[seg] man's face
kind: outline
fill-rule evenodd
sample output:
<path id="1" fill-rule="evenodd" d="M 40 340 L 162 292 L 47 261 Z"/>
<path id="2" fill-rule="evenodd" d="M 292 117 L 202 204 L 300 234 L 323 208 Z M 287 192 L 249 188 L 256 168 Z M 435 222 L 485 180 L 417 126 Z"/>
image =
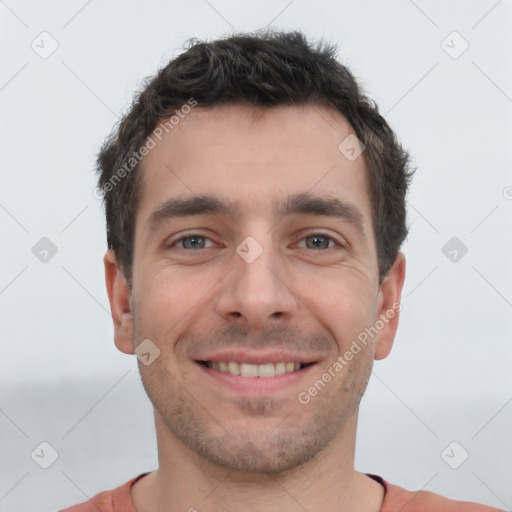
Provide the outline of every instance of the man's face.
<path id="1" fill-rule="evenodd" d="M 331 110 L 312 107 L 280 107 L 257 112 L 249 106 L 231 105 L 208 110 L 194 110 L 147 155 L 142 164 L 142 191 L 136 218 L 131 304 L 135 346 L 148 338 L 161 352 L 150 365 L 139 364 L 141 377 L 165 434 L 159 434 L 212 462 L 231 469 L 264 472 L 284 471 L 310 459 L 337 437 L 355 425 L 358 405 L 367 383 L 375 353 L 375 340 L 365 344 L 307 404 L 297 398 L 323 377 L 361 332 L 375 323 L 382 305 L 374 237 L 363 159 L 348 160 L 337 147 L 353 131 L 344 117 Z"/>

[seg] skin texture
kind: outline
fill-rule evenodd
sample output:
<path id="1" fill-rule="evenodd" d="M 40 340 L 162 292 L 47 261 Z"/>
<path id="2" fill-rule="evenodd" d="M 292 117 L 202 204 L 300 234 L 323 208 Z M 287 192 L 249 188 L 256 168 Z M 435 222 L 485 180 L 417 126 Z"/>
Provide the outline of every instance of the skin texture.
<path id="1" fill-rule="evenodd" d="M 154 408 L 160 468 L 137 482 L 131 493 L 137 511 L 204 510 L 336 510 L 379 511 L 383 496 L 382 486 L 354 469 L 357 410 L 375 360 L 389 355 L 398 324 L 398 310 L 391 319 L 389 313 L 399 303 L 405 274 L 405 257 L 400 253 L 383 283 L 379 286 L 376 250 L 363 156 L 350 162 L 337 147 L 353 130 L 343 116 L 327 108 L 311 106 L 258 109 L 244 105 L 230 105 L 207 110 L 195 109 L 146 156 L 142 164 L 142 191 L 136 218 L 132 289 L 128 287 L 112 250 L 105 255 L 106 282 L 114 321 L 116 347 L 129 355 L 147 338 L 161 353 L 149 366 L 138 362 L 142 381 Z M 284 353 L 316 362 L 294 382 L 275 390 L 258 391 L 226 387 L 195 361 L 230 348 L 249 353 Z M 344 218 L 309 213 L 277 214 L 275 204 L 294 194 L 306 194 L 325 199 L 336 198 L 359 212 L 361 226 Z M 151 221 L 152 216 L 170 198 L 184 199 L 208 195 L 237 205 L 236 215 L 206 213 Z M 366 328 L 384 315 L 389 319 L 375 337 L 367 342 L 306 405 L 296 398 L 320 379 Z M 235 249 L 250 235 L 263 251 L 255 260 L 248 264 Z M 202 237 L 180 241 L 181 236 Z"/>

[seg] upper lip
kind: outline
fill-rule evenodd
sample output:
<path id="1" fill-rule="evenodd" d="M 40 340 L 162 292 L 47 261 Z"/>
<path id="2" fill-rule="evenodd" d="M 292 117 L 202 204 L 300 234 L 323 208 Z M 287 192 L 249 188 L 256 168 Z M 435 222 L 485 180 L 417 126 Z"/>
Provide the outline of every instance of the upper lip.
<path id="1" fill-rule="evenodd" d="M 258 352 L 243 350 L 237 350 L 233 349 L 211 354 L 205 354 L 198 357 L 194 357 L 194 360 L 199 361 L 226 362 L 234 361 L 240 363 L 261 365 L 267 363 L 292 362 L 298 362 L 304 364 L 318 362 L 320 357 L 295 354 L 283 351 L 276 351 Z"/>

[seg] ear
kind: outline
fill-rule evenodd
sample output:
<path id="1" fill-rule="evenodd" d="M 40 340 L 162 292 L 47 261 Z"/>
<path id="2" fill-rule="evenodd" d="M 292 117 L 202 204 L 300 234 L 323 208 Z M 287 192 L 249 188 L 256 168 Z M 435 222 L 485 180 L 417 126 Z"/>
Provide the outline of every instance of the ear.
<path id="1" fill-rule="evenodd" d="M 384 326 L 379 331 L 376 343 L 374 359 L 378 360 L 383 359 L 388 356 L 391 350 L 399 323 L 399 313 L 402 308 L 400 302 L 405 276 L 406 263 L 404 254 L 399 252 L 392 266 L 380 286 L 378 301 L 378 307 L 376 323 L 380 320 Z"/>
<path id="2" fill-rule="evenodd" d="M 106 284 L 114 327 L 114 338 L 116 347 L 123 353 L 130 354 L 134 354 L 133 329 L 133 321 L 130 301 L 131 293 L 128 285 L 123 273 L 118 264 L 114 251 L 110 250 L 104 255 L 105 278 Z"/>

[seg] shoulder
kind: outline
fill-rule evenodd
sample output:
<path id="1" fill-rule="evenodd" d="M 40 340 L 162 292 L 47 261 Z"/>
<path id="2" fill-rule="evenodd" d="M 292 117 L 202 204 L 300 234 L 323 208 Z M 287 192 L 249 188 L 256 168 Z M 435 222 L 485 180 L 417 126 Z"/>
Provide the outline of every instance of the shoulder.
<path id="1" fill-rule="evenodd" d="M 121 510 L 124 512 L 136 512 L 131 499 L 130 490 L 133 484 L 148 473 L 143 473 L 120 486 L 112 490 L 104 491 L 96 495 L 87 501 L 61 510 L 58 512 L 118 512 Z"/>
<path id="2" fill-rule="evenodd" d="M 399 510 L 402 512 L 500 512 L 501 509 L 494 508 L 484 505 L 471 502 L 453 500 L 432 492 L 426 491 L 409 491 L 395 485 L 390 484 L 380 477 L 373 475 L 369 475 L 383 485 L 385 489 L 385 495 L 382 507 L 381 512 L 396 512 Z"/>
<path id="3" fill-rule="evenodd" d="M 114 512 L 113 497 L 113 491 L 105 491 L 98 494 L 89 500 L 85 502 L 63 509 L 58 512 Z"/>

